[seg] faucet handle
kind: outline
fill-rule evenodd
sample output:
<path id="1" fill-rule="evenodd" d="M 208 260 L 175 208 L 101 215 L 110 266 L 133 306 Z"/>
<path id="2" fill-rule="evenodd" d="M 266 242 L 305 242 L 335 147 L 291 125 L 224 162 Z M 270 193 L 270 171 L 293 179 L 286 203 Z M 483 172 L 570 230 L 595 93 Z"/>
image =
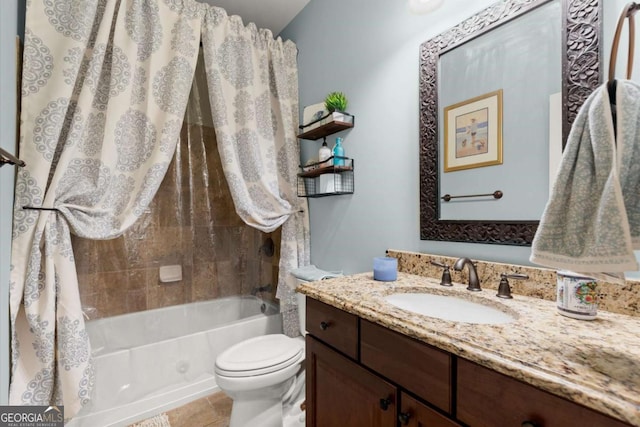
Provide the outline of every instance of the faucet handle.
<path id="1" fill-rule="evenodd" d="M 503 273 L 501 275 L 501 279 L 496 296 L 500 298 L 509 299 L 513 298 L 511 294 L 511 289 L 510 285 L 508 281 L 509 278 L 514 279 L 528 279 L 529 275 L 514 273 L 509 274 Z"/>
<path id="2" fill-rule="evenodd" d="M 445 264 L 433 261 L 430 263 L 439 267 L 443 268 L 443 271 L 441 280 L 440 285 L 449 287 L 452 286 L 452 281 L 450 273 L 450 266 Z"/>

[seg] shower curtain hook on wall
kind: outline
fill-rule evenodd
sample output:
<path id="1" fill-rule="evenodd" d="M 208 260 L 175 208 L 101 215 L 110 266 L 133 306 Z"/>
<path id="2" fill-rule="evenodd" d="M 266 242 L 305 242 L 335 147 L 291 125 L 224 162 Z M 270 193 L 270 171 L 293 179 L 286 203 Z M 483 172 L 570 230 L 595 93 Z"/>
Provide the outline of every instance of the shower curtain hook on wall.
<path id="1" fill-rule="evenodd" d="M 25 162 L 19 159 L 5 150 L 1 148 L 0 149 L 0 167 L 6 164 L 15 165 L 20 166 L 18 167 L 23 167 L 27 164 Z"/>

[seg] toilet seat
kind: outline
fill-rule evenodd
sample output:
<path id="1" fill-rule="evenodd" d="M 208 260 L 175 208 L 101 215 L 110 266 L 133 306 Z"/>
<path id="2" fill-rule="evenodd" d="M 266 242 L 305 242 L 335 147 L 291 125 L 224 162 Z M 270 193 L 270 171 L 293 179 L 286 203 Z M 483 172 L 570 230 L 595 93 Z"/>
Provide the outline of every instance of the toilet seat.
<path id="1" fill-rule="evenodd" d="M 300 341 L 281 334 L 271 334 L 257 337 L 241 342 L 231 347 L 219 355 L 215 364 L 215 373 L 227 377 L 247 377 L 267 374 L 279 371 L 298 363 L 304 356 L 304 349 Z"/>

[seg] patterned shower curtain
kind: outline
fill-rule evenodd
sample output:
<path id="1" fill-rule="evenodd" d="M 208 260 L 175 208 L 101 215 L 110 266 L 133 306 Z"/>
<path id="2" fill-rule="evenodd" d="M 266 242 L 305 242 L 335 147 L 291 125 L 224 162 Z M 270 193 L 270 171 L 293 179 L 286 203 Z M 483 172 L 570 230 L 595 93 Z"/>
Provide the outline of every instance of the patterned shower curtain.
<path id="1" fill-rule="evenodd" d="M 216 7 L 208 7 L 205 15 L 202 30 L 203 52 L 214 125 L 224 172 L 239 216 L 249 225 L 268 233 L 282 225 L 281 253 L 277 294 L 283 315 L 285 334 L 292 336 L 299 335 L 296 300 L 293 281 L 289 273 L 292 269 L 309 264 L 309 225 L 306 199 L 296 197 L 296 176 L 299 157 L 299 146 L 296 137 L 298 121 L 298 97 L 297 48 L 293 42 L 274 39 L 270 30 L 258 30 L 254 24 L 244 25 L 238 16 L 228 16 L 224 10 Z"/>
<path id="2" fill-rule="evenodd" d="M 158 188 L 174 153 L 193 78 L 204 6 L 189 0 L 32 0 L 27 2 L 23 73 L 20 156 L 27 164 L 17 176 L 10 292 L 10 311 L 12 331 L 12 373 L 9 402 L 13 405 L 64 405 L 66 418 L 72 418 L 87 401 L 94 381 L 89 343 L 80 303 L 70 232 L 89 239 L 107 239 L 119 236 L 144 213 Z"/>

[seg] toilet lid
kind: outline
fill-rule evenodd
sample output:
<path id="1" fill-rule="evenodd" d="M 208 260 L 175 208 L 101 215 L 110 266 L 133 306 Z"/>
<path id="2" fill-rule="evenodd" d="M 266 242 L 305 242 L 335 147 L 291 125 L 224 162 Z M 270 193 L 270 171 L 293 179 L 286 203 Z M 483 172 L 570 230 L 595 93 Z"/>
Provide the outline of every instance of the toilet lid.
<path id="1" fill-rule="evenodd" d="M 240 377 L 266 374 L 282 369 L 299 361 L 303 356 L 304 350 L 301 342 L 282 334 L 272 334 L 249 339 L 231 347 L 219 355 L 215 364 L 216 373 L 226 376 Z"/>

